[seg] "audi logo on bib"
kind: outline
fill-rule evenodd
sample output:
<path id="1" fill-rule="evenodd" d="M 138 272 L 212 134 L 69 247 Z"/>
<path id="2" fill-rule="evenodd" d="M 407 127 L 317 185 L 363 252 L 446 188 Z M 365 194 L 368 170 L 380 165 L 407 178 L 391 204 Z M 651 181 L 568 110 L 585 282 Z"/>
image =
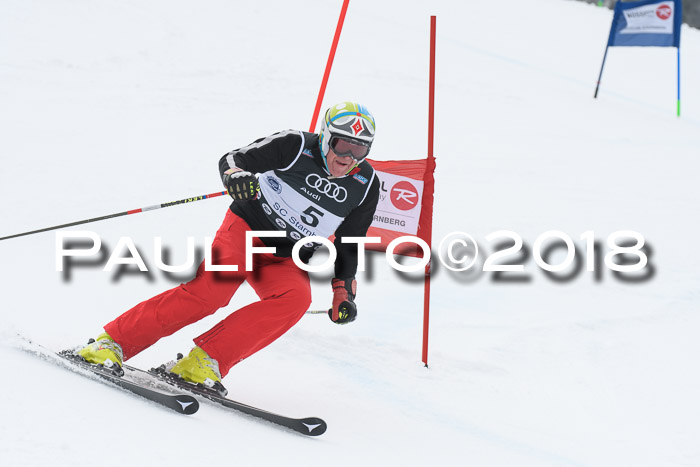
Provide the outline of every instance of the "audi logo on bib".
<path id="1" fill-rule="evenodd" d="M 311 173 L 306 178 L 307 185 L 321 193 L 338 202 L 344 202 L 347 198 L 347 193 L 346 189 L 327 179 L 321 177 L 320 175 Z"/>

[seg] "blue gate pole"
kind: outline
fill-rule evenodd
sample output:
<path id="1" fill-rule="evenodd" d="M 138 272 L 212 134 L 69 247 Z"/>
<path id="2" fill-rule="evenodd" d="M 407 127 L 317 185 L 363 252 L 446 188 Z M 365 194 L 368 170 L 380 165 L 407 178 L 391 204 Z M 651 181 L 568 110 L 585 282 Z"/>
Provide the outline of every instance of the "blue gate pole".
<path id="1" fill-rule="evenodd" d="M 680 47 L 677 47 L 677 116 L 680 117 L 681 100 L 680 95 L 681 84 L 680 77 Z"/>

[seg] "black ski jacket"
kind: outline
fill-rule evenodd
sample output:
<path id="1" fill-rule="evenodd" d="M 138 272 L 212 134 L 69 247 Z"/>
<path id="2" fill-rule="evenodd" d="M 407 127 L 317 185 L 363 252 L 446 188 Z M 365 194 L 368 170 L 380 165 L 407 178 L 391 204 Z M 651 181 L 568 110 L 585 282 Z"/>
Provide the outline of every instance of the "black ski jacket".
<path id="1" fill-rule="evenodd" d="M 221 177 L 230 168 L 236 167 L 256 174 L 260 184 L 260 198 L 253 201 L 234 201 L 230 207 L 233 212 L 245 220 L 253 230 L 281 230 L 287 232 L 285 237 L 261 237 L 264 245 L 276 248 L 276 256 L 290 257 L 294 244 L 303 237 L 318 236 L 327 238 L 334 234 L 337 257 L 335 264 L 335 277 L 342 279 L 354 277 L 357 267 L 357 245 L 341 243 L 341 239 L 347 236 L 364 237 L 373 219 L 379 196 L 380 183 L 370 163 L 365 160 L 344 177 L 331 178 L 325 165 L 319 145 L 319 135 L 290 129 L 257 140 L 248 146 L 231 151 L 220 159 L 219 166 Z M 300 259 L 306 263 L 320 244 L 308 241 L 300 250 Z"/>

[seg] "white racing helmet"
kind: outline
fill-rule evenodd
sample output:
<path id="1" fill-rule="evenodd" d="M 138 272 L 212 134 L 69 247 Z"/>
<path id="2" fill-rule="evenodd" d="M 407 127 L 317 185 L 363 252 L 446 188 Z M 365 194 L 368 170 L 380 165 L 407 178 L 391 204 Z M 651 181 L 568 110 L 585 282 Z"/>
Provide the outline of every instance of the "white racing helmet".
<path id="1" fill-rule="evenodd" d="M 350 102 L 343 102 L 329 108 L 325 114 L 319 135 L 319 143 L 324 161 L 327 165 L 326 158 L 330 148 L 333 148 L 335 153 L 340 156 L 352 156 L 359 164 L 367 155 L 371 147 L 375 133 L 375 122 L 374 118 L 367 108 L 358 103 Z"/>

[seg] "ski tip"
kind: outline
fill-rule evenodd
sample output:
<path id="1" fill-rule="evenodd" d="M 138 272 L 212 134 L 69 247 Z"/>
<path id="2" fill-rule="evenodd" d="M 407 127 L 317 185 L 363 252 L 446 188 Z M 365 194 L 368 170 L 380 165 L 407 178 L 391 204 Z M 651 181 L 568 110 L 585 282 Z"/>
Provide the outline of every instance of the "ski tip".
<path id="1" fill-rule="evenodd" d="M 310 417 L 303 419 L 299 420 L 303 428 L 299 431 L 304 434 L 310 436 L 318 436 L 323 434 L 327 431 L 327 426 L 325 421 L 319 418 L 315 417 Z"/>

